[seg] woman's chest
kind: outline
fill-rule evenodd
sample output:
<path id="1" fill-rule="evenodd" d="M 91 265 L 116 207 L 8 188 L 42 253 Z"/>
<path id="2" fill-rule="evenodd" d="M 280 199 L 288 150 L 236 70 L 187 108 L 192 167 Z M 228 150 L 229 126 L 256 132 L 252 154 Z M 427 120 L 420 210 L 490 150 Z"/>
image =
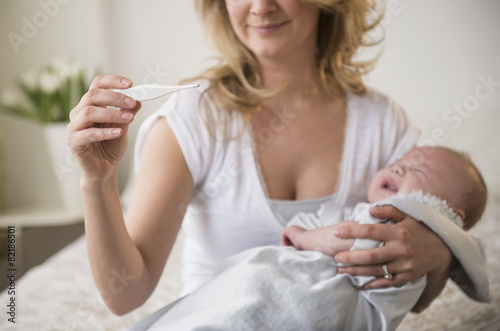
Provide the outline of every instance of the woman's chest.
<path id="1" fill-rule="evenodd" d="M 334 192 L 339 175 L 339 170 L 343 152 L 346 116 L 344 111 L 333 111 L 328 113 L 316 114 L 300 114 L 293 116 L 281 117 L 281 126 L 276 125 L 280 119 L 279 115 L 263 117 L 260 121 L 253 121 L 252 126 L 257 166 L 260 166 L 260 171 L 268 193 L 268 197 L 272 199 L 296 200 L 311 199 L 330 195 Z"/>

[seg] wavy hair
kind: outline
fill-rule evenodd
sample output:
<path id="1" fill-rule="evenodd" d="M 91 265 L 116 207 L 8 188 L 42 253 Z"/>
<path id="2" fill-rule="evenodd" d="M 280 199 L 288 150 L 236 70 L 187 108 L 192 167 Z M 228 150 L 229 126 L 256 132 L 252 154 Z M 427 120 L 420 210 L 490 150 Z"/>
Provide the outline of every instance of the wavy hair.
<path id="1" fill-rule="evenodd" d="M 384 16 L 377 12 L 374 0 L 300 0 L 306 5 L 320 9 L 317 40 L 316 65 L 323 89 L 332 96 L 338 96 L 338 89 L 362 95 L 367 91 L 361 76 L 372 69 L 377 57 L 368 61 L 356 61 L 352 58 L 360 47 L 376 45 L 382 41 L 383 37 L 375 41 L 366 41 L 367 33 L 375 28 Z M 205 91 L 215 105 L 227 112 L 235 110 L 244 115 L 248 119 L 249 115 L 260 108 L 260 99 L 275 94 L 281 88 L 264 89 L 258 69 L 258 63 L 254 55 L 238 38 L 232 28 L 224 0 L 195 0 L 195 5 L 203 20 L 206 32 L 212 41 L 221 56 L 218 63 L 190 80 L 203 79 L 209 79 L 210 87 Z"/>

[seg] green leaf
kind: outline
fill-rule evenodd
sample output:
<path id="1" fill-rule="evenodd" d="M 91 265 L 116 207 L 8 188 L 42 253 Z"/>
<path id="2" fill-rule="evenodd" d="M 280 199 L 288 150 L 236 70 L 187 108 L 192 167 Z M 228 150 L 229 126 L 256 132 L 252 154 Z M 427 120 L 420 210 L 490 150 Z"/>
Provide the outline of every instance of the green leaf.
<path id="1" fill-rule="evenodd" d="M 25 108 L 15 108 L 4 106 L 3 105 L 0 109 L 0 113 L 4 113 L 4 114 L 16 116 L 26 118 L 32 120 L 38 121 L 37 115 Z"/>
<path id="2" fill-rule="evenodd" d="M 19 81 L 18 85 L 24 94 L 28 99 L 30 101 L 35 105 L 39 102 L 39 90 L 38 86 L 35 90 L 30 90 L 30 89 L 20 82 Z"/>

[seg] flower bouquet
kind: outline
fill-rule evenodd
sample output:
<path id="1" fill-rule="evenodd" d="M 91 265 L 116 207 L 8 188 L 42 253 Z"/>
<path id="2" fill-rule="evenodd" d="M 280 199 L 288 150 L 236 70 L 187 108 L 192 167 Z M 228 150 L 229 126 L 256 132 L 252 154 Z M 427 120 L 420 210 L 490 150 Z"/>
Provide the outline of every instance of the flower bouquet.
<path id="1" fill-rule="evenodd" d="M 20 76 L 20 78 L 17 82 L 18 89 L 11 88 L 3 91 L 0 96 L 0 112 L 36 121 L 43 124 L 69 121 L 69 112 L 75 107 L 90 85 L 86 78 L 86 68 L 82 62 L 63 58 L 59 58 L 54 60 L 37 72 L 28 72 Z"/>

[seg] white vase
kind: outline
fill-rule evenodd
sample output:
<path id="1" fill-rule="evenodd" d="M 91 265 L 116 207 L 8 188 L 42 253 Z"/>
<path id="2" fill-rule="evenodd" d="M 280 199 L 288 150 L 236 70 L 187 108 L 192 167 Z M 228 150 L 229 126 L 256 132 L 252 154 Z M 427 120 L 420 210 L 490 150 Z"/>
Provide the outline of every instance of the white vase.
<path id="1" fill-rule="evenodd" d="M 67 123 L 52 123 L 44 126 L 43 130 L 52 167 L 56 175 L 57 181 L 61 195 L 63 208 L 70 213 L 79 213 L 83 214 L 83 207 L 80 188 L 80 183 L 81 171 L 78 164 L 66 144 L 66 139 Z"/>

